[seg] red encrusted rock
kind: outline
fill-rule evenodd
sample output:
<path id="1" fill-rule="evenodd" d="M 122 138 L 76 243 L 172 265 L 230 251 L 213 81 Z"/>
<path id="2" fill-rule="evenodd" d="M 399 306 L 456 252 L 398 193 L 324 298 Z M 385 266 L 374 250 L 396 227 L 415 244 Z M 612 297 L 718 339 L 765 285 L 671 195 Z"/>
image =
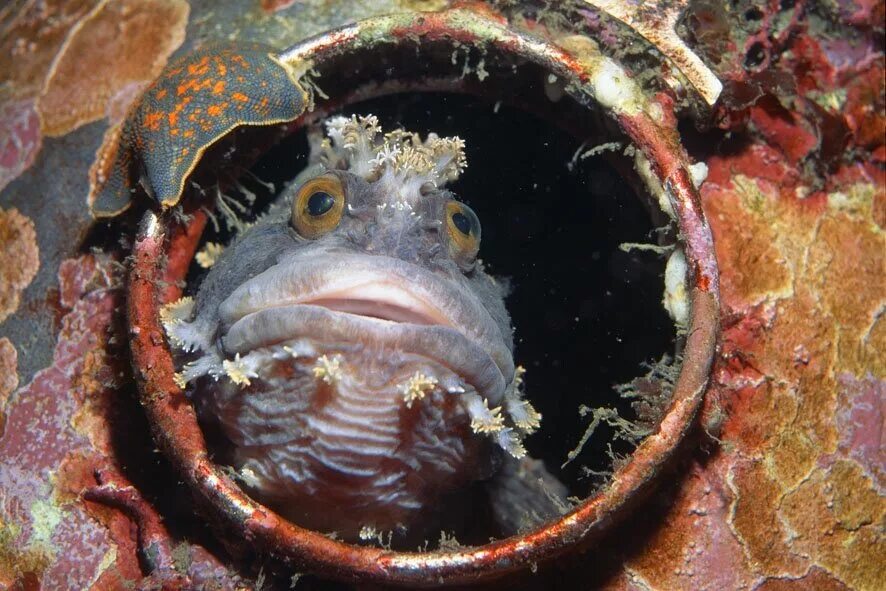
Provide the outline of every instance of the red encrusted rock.
<path id="1" fill-rule="evenodd" d="M 13 394 L 8 404 L 6 429 L 0 441 L 0 455 L 4 460 L 4 470 L 0 472 L 0 485 L 5 501 L 0 507 L 0 521 L 16 533 L 8 542 L 13 549 L 28 549 L 48 558 L 38 571 L 30 573 L 46 588 L 60 589 L 85 587 L 100 574 L 115 546 L 109 532 L 88 515 L 80 504 L 61 501 L 55 486 L 55 477 L 66 458 L 72 453 L 92 451 L 88 435 L 77 431 L 70 423 L 86 399 L 100 395 L 115 383 L 87 379 L 85 359 L 91 353 L 103 353 L 108 337 L 108 330 L 120 300 L 119 291 L 112 289 L 89 290 L 78 274 L 61 272 L 59 279 L 65 291 L 81 295 L 63 318 L 52 366 L 39 372 L 31 382 Z M 15 580 L 29 573 L 16 561 L 10 575 Z M 77 268 L 74 262 L 66 265 L 68 271 Z M 94 262 L 90 255 L 86 260 Z"/>

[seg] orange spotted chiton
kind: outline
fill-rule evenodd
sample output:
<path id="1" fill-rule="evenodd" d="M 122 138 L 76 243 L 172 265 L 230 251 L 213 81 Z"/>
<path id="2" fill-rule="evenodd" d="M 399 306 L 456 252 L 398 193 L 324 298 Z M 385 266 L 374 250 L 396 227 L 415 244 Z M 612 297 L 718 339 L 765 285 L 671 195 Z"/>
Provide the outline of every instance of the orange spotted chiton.
<path id="1" fill-rule="evenodd" d="M 309 94 L 298 81 L 301 70 L 276 58 L 272 48 L 259 44 L 231 44 L 213 44 L 174 60 L 146 90 L 119 126 L 110 132 L 90 172 L 90 208 L 95 217 L 110 217 L 121 213 L 132 205 L 135 194 L 142 190 L 164 209 L 179 203 L 189 176 L 206 150 L 237 127 L 269 125 L 292 121 L 301 115 L 310 105 Z"/>

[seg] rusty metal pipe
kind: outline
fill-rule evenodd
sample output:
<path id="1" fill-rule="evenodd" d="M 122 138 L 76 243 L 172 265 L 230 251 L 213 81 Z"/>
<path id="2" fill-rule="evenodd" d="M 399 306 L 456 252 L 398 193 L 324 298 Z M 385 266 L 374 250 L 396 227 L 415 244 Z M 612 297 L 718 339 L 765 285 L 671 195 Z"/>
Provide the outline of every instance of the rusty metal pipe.
<path id="1" fill-rule="evenodd" d="M 188 249 L 170 249 L 170 236 L 196 245 L 195 232 L 180 227 L 168 216 L 146 213 L 135 243 L 129 285 L 128 308 L 132 353 L 142 401 L 157 442 L 213 517 L 272 554 L 303 570 L 339 579 L 416 586 L 476 582 L 521 570 L 592 542 L 611 528 L 654 484 L 692 426 L 707 386 L 718 334 L 719 302 L 718 274 L 711 234 L 694 187 L 673 117 L 655 116 L 661 105 L 643 98 L 639 109 L 608 105 L 605 111 L 649 161 L 654 175 L 670 199 L 690 269 L 691 315 L 682 368 L 671 403 L 657 430 L 643 441 L 605 489 L 589 497 L 568 514 L 529 533 L 471 548 L 423 553 L 398 552 L 343 543 L 292 524 L 247 496 L 210 458 L 193 408 L 173 379 L 175 368 L 159 319 L 159 309 L 173 294 L 163 288 L 164 282 L 182 280 L 187 267 L 178 261 Z M 282 62 L 308 60 L 317 66 L 326 60 L 378 50 L 379 46 L 409 43 L 421 48 L 424 42 L 494 47 L 497 52 L 533 63 L 567 81 L 566 90 L 583 104 L 595 105 L 600 63 L 510 28 L 504 19 L 488 11 L 459 9 L 435 13 L 414 13 L 367 20 L 308 40 L 279 55 Z M 170 255 L 177 261 L 175 266 L 161 265 Z"/>

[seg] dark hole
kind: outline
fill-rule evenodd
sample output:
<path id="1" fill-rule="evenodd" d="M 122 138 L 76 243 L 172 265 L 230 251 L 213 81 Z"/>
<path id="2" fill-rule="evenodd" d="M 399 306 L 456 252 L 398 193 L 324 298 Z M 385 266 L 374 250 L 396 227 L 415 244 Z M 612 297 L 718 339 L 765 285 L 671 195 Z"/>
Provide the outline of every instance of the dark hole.
<path id="1" fill-rule="evenodd" d="M 781 11 L 787 11 L 793 9 L 796 5 L 796 0 L 780 0 L 779 6 Z"/>
<path id="2" fill-rule="evenodd" d="M 568 452 L 575 447 L 587 423 L 578 416 L 578 406 L 616 406 L 625 417 L 633 418 L 633 410 L 611 388 L 642 374 L 641 363 L 656 360 L 673 348 L 673 326 L 661 306 L 663 261 L 648 253 L 626 253 L 618 248 L 622 242 L 652 242 L 653 224 L 642 202 L 610 162 L 601 156 L 580 161 L 571 173 L 567 166 L 582 142 L 542 120 L 515 109 L 494 105 L 465 96 L 417 94 L 371 101 L 349 108 L 347 112 L 379 115 L 385 128 L 400 125 L 407 129 L 463 137 L 467 146 L 468 168 L 451 189 L 476 212 L 484 230 L 480 256 L 492 274 L 509 279 L 513 290 L 506 303 L 515 328 L 516 362 L 526 367 L 527 396 L 544 416 L 541 430 L 526 442 L 531 455 L 544 458 L 549 470 L 568 484 L 576 495 L 585 496 L 593 482 L 580 478 L 582 466 L 601 471 L 612 467 L 606 451 L 612 432 L 602 428 L 575 462 L 560 470 Z M 631 446 L 615 445 L 616 453 L 628 454 Z"/>
<path id="3" fill-rule="evenodd" d="M 762 43 L 756 41 L 749 49 L 746 55 L 745 62 L 745 69 L 753 69 L 758 67 L 766 60 L 766 50 Z"/>
<path id="4" fill-rule="evenodd" d="M 758 8 L 754 7 L 747 10 L 744 14 L 745 20 L 750 21 L 758 21 L 762 19 L 764 15 Z"/>

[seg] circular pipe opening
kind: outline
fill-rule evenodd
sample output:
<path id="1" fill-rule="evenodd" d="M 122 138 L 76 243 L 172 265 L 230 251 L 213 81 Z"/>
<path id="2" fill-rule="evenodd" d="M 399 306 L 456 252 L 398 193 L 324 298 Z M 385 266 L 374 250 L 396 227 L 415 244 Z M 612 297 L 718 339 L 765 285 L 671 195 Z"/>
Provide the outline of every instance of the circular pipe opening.
<path id="1" fill-rule="evenodd" d="M 639 95 L 622 96 L 624 103 L 611 103 L 606 93 L 619 89 L 619 74 L 604 57 L 579 51 L 587 45 L 573 45 L 573 54 L 510 29 L 500 20 L 477 13 L 455 10 L 442 13 L 376 18 L 309 40 L 282 54 L 282 61 L 311 60 L 321 76 L 323 91 L 341 100 L 329 102 L 329 109 L 364 98 L 410 88 L 454 90 L 516 97 L 518 103 L 536 94 L 569 93 L 576 101 L 555 103 L 535 100 L 539 105 L 554 105 L 550 113 L 539 113 L 574 129 L 594 128 L 604 124 L 629 139 L 651 164 L 653 190 L 665 195 L 675 215 L 689 267 L 691 311 L 683 365 L 669 408 L 658 426 L 616 472 L 608 488 L 589 497 L 564 517 L 526 534 L 472 548 L 430 553 L 397 552 L 342 543 L 289 523 L 248 497 L 210 459 L 192 408 L 172 379 L 175 369 L 158 320 L 159 305 L 178 296 L 175 286 L 160 290 L 161 281 L 182 280 L 206 220 L 200 213 L 188 227 L 148 212 L 137 239 L 130 288 L 129 314 L 133 333 L 132 345 L 144 405 L 159 443 L 193 489 L 222 521 L 275 554 L 307 570 L 339 578 L 405 584 L 434 584 L 439 581 L 468 582 L 511 572 L 550 558 L 600 535 L 651 486 L 692 424 L 706 384 L 717 333 L 717 276 L 710 236 L 674 125 L 668 123 L 661 106 Z M 459 75 L 465 66 L 452 57 L 462 50 L 468 63 L 476 50 L 490 79 L 480 83 Z M 350 63 L 351 78 L 332 76 Z M 605 113 L 594 100 L 595 94 L 609 105 Z M 378 84 L 379 67 L 390 78 Z M 325 105 L 305 121 L 327 110 Z M 158 261 L 169 259 L 163 269 Z"/>
<path id="2" fill-rule="evenodd" d="M 657 240 L 674 243 L 673 228 L 646 194 L 636 195 L 641 183 L 624 139 L 602 144 L 599 130 L 570 130 L 494 99 L 465 94 L 429 92 L 393 94 L 345 106 L 344 116 L 373 114 L 385 130 L 403 128 L 427 137 L 428 133 L 465 138 L 468 169 L 448 188 L 477 213 L 483 228 L 482 258 L 487 272 L 510 286 L 506 304 L 516 331 L 516 362 L 528 370 L 524 378 L 528 399 L 543 416 L 542 428 L 523 442 L 532 458 L 543 460 L 547 471 L 568 487 L 568 496 L 581 499 L 605 485 L 617 459 L 630 455 L 646 428 L 653 428 L 670 393 L 669 375 L 680 368 L 675 359 L 681 338 L 661 302 L 667 250 L 652 253 L 628 245 L 657 245 Z M 309 153 L 307 130 L 301 128 L 270 149 L 239 180 L 247 194 L 232 187 L 225 197 L 252 209 L 238 216 L 250 221 L 283 195 L 283 187 L 307 166 Z M 467 546 L 506 536 L 488 520 L 488 503 L 481 489 L 475 494 L 449 498 L 453 510 L 440 512 L 444 517 L 405 532 L 394 531 L 387 545 L 396 550 L 412 550 L 427 543 L 432 551 L 442 533 Z M 215 462 L 238 469 L 233 445 L 210 419 L 199 415 Z M 203 243 L 228 244 L 235 234 L 216 210 L 218 228 L 211 224 L 203 234 Z M 570 462 L 570 453 L 577 448 L 594 417 L 580 408 L 610 412 Z M 195 262 L 188 273 L 185 295 L 195 296 L 207 271 Z M 566 110 L 572 99 L 567 96 L 557 102 Z M 653 370 L 653 379 L 639 378 Z M 606 148 L 598 153 L 591 149 L 600 145 Z"/>

